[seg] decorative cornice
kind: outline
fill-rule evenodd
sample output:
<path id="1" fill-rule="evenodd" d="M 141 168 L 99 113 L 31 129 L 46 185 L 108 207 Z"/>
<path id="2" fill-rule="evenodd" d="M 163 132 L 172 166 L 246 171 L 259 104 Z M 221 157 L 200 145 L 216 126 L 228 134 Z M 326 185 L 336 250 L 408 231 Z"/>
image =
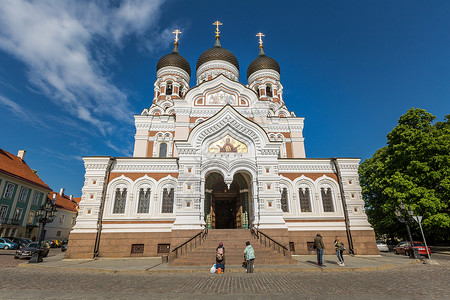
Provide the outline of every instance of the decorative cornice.
<path id="1" fill-rule="evenodd" d="M 275 77 L 275 80 L 279 81 L 280 79 L 280 74 L 274 70 L 269 69 L 265 69 L 256 72 L 251 75 L 248 79 L 249 84 L 251 85 L 252 82 L 262 77 Z"/>
<path id="2" fill-rule="evenodd" d="M 224 69 L 231 72 L 237 79 L 239 76 L 239 70 L 232 64 L 225 61 L 218 60 L 214 60 L 203 64 L 198 70 L 197 69 L 196 75 L 198 79 L 202 74 L 204 72 L 210 69 Z"/>
<path id="3" fill-rule="evenodd" d="M 287 165 L 279 165 L 279 172 L 281 173 L 285 172 L 289 173 L 293 172 L 297 173 L 306 172 L 334 172 L 334 169 L 331 164 L 315 165 L 317 164 L 303 164 L 305 165 L 300 164 L 296 164 L 293 162 Z"/>
<path id="4" fill-rule="evenodd" d="M 135 164 L 117 165 L 113 168 L 112 173 L 120 171 L 133 172 L 158 172 L 163 171 L 178 172 L 178 166 L 175 164 L 171 165 L 165 164 L 167 165 L 156 165 L 149 161 L 148 164 L 143 165 L 139 164 Z"/>

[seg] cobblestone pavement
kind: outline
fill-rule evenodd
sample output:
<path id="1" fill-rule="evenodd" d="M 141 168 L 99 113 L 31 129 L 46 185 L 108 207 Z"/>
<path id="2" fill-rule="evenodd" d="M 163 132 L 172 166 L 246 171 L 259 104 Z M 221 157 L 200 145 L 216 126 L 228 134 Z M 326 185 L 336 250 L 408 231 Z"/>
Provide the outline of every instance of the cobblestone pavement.
<path id="1" fill-rule="evenodd" d="M 0 299 L 35 299 L 39 298 L 60 299 L 104 299 L 108 298 L 121 299 L 129 298 L 138 299 L 206 299 L 218 297 L 228 299 L 254 299 L 274 295 L 280 299 L 336 299 L 337 297 L 347 299 L 402 299 L 450 299 L 449 285 L 450 279 L 450 261 L 442 260 L 440 265 L 413 264 L 387 270 L 359 272 L 337 272 L 333 273 L 319 272 L 273 272 L 248 274 L 242 273 L 217 274 L 201 273 L 185 273 L 109 274 L 109 273 L 11 267 L 3 267 L 0 272 Z"/>

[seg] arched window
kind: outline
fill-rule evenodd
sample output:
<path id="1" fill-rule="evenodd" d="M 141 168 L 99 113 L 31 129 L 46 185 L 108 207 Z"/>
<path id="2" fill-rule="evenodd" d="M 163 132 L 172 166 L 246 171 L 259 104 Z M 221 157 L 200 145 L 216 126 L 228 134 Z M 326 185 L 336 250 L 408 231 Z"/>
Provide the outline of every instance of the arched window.
<path id="1" fill-rule="evenodd" d="M 324 212 L 334 212 L 333 199 L 332 194 L 332 190 L 330 187 L 326 188 L 322 187 L 321 189 L 321 193 L 323 205 Z"/>
<path id="2" fill-rule="evenodd" d="M 266 94 L 268 97 L 272 97 L 272 86 L 269 84 L 267 84 L 266 87 Z"/>
<path id="3" fill-rule="evenodd" d="M 127 193 L 127 188 L 123 188 L 121 192 L 120 188 L 116 188 L 114 200 L 113 214 L 122 214 L 125 212 L 125 208 Z"/>
<path id="4" fill-rule="evenodd" d="M 167 81 L 166 90 L 166 95 L 172 95 L 173 88 L 172 83 L 170 80 L 168 83 Z"/>
<path id="5" fill-rule="evenodd" d="M 180 84 L 179 87 L 179 91 L 178 93 L 181 99 L 183 96 L 182 92 L 184 87 L 183 84 Z"/>
<path id="6" fill-rule="evenodd" d="M 160 143 L 159 156 L 160 158 L 168 156 L 167 155 L 167 143 Z"/>
<path id="7" fill-rule="evenodd" d="M 170 188 L 170 191 L 166 188 L 163 189 L 162 206 L 162 213 L 173 213 L 174 195 L 174 188 Z"/>
<path id="8" fill-rule="evenodd" d="M 140 188 L 139 193 L 138 208 L 137 213 L 149 213 L 149 211 L 151 190 L 150 188 L 143 189 L 145 188 Z"/>
<path id="9" fill-rule="evenodd" d="M 312 212 L 311 207 L 310 192 L 309 188 L 305 187 L 307 188 L 299 188 L 299 195 L 301 212 Z"/>
<path id="10" fill-rule="evenodd" d="M 283 188 L 282 190 L 281 197 L 281 207 L 283 212 L 289 212 L 288 205 L 288 192 L 287 188 Z"/>

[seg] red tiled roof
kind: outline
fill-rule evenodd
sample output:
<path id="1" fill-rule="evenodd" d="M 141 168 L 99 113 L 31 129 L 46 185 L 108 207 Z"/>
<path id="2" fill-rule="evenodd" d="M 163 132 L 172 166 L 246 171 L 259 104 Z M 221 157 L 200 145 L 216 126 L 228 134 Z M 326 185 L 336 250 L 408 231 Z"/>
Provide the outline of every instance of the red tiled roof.
<path id="1" fill-rule="evenodd" d="M 73 200 L 74 201 L 78 204 L 80 203 L 81 199 L 81 197 L 74 197 Z"/>
<path id="2" fill-rule="evenodd" d="M 43 182 L 36 173 L 34 173 L 24 160 L 0 148 L 0 172 L 23 181 L 33 184 L 46 189 L 51 190 L 48 185 Z"/>
<path id="3" fill-rule="evenodd" d="M 49 199 L 53 199 L 53 194 L 56 194 L 56 199 L 55 203 L 57 208 L 61 208 L 67 210 L 75 212 L 78 212 L 78 204 L 75 202 L 71 201 L 69 197 L 65 195 L 61 196 L 59 193 L 53 192 L 48 193 L 48 195 Z"/>

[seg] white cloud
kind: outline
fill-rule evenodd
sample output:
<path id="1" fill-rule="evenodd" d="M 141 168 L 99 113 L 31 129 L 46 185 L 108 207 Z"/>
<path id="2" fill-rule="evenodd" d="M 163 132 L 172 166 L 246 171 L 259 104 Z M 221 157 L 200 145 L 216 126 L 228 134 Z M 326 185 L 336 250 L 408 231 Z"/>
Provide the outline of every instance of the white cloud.
<path id="1" fill-rule="evenodd" d="M 142 39 L 145 44 L 158 45 L 163 38 L 157 32 L 157 25 L 163 0 L 145 1 L 119 1 L 113 5 L 108 1 L 95 2 L 75 1 L 46 1 L 4 0 L 0 6 L 0 49 L 11 54 L 24 63 L 28 69 L 28 78 L 32 84 L 38 87 L 40 91 L 71 114 L 95 126 L 105 135 L 114 125 L 112 118 L 120 122 L 131 122 L 132 113 L 129 108 L 126 93 L 114 84 L 110 78 L 107 66 L 102 59 L 95 59 L 94 53 L 103 53 L 107 56 L 120 47 L 125 37 L 132 35 L 147 36 L 147 40 Z M 15 109 L 12 103 L 9 109 Z"/>
<path id="2" fill-rule="evenodd" d="M 38 118 L 32 113 L 31 113 L 12 100 L 0 95 L 0 107 L 3 106 L 8 110 L 19 118 L 20 122 L 26 122 L 43 127 L 48 129 L 49 127 L 47 124 Z"/>
<path id="3" fill-rule="evenodd" d="M 19 105 L 13 101 L 7 98 L 0 95 L 0 104 L 7 107 L 6 108 L 6 109 L 20 117 L 24 118 L 25 120 L 29 120 L 29 117 Z"/>

